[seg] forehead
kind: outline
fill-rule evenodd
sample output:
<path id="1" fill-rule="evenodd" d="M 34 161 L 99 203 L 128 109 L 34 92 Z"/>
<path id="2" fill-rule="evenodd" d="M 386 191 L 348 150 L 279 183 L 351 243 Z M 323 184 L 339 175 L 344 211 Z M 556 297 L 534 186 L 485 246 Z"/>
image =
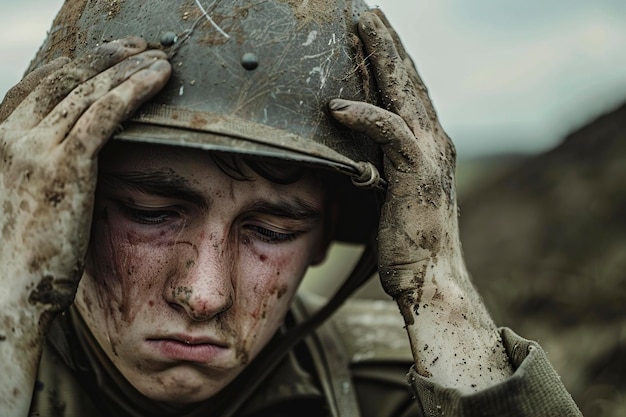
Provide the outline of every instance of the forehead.
<path id="1" fill-rule="evenodd" d="M 199 149 L 173 146 L 138 143 L 119 142 L 115 141 L 108 144 L 101 152 L 99 162 L 99 173 L 121 173 L 148 174 L 152 179 L 161 178 L 164 183 L 173 181 L 189 183 L 201 188 L 212 184 L 223 185 L 229 182 L 231 187 L 239 183 L 242 188 L 259 188 L 284 190 L 290 186 L 294 188 L 306 188 L 307 192 L 324 193 L 324 183 L 321 179 L 319 170 L 301 165 L 275 159 L 251 158 L 232 153 L 211 152 Z"/>
<path id="2" fill-rule="evenodd" d="M 159 167 L 163 168 L 189 165 L 191 163 L 199 163 L 210 158 L 207 152 L 195 149 L 188 149 L 180 147 L 150 144 L 115 141 L 111 141 L 101 150 L 99 158 L 99 171 L 138 170 Z"/>

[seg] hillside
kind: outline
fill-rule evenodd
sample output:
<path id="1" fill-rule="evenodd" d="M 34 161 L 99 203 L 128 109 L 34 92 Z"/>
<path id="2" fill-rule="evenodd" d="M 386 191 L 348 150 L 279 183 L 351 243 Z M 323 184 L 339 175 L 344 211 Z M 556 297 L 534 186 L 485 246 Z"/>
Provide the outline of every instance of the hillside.
<path id="1" fill-rule="evenodd" d="M 461 234 L 468 266 L 479 288 L 498 323 L 511 326 L 522 335 L 540 341 L 586 415 L 603 416 L 626 416 L 626 274 L 626 104 L 568 136 L 560 145 L 548 152 L 516 162 L 508 169 L 499 168 L 497 176 L 473 185 L 461 200 Z"/>

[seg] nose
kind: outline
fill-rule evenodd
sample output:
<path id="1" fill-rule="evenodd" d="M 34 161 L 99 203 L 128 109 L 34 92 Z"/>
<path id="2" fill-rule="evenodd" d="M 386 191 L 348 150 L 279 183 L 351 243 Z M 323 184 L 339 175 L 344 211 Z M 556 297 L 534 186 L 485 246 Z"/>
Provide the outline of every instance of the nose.
<path id="1" fill-rule="evenodd" d="M 232 306 L 234 297 L 234 290 L 232 282 L 232 268 L 228 249 L 222 244 L 211 242 L 201 242 L 201 245 L 192 245 L 194 255 L 189 257 L 189 251 L 183 251 L 187 256 L 180 256 L 178 260 L 179 266 L 169 279 L 165 287 L 163 297 L 173 308 L 184 311 L 193 321 L 206 321 L 227 310 Z"/>

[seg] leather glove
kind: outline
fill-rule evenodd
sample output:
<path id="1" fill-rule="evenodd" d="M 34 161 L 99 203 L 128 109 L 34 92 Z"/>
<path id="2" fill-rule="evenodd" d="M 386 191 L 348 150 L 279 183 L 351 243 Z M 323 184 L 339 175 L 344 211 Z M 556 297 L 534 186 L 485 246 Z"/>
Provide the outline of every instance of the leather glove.
<path id="1" fill-rule="evenodd" d="M 9 92 L 0 107 L 0 228 L 2 234 L 0 250 L 0 359 L 6 376 L 0 383 L 0 408 L 12 415 L 26 415 L 44 335 L 52 318 L 72 303 L 83 269 L 83 261 L 88 243 L 96 178 L 98 151 L 124 119 L 166 84 L 171 70 L 165 53 L 154 50 L 146 51 L 147 45 L 142 38 L 131 37 L 101 45 L 90 54 L 71 61 L 65 58 L 56 60 L 29 75 Z"/>
<path id="2" fill-rule="evenodd" d="M 380 145 L 384 154 L 384 173 L 388 183 L 378 234 L 380 277 L 384 290 L 397 301 L 408 331 L 418 373 L 426 377 L 433 377 L 446 386 L 454 386 L 471 390 L 480 388 L 509 375 L 510 370 L 498 331 L 472 284 L 464 264 L 459 237 L 455 188 L 455 148 L 440 125 L 423 83 L 397 37 L 380 11 L 364 13 L 359 22 L 359 34 L 382 98 L 384 108 L 366 103 L 336 99 L 331 101 L 330 108 L 335 118 L 347 126 L 364 133 Z"/>

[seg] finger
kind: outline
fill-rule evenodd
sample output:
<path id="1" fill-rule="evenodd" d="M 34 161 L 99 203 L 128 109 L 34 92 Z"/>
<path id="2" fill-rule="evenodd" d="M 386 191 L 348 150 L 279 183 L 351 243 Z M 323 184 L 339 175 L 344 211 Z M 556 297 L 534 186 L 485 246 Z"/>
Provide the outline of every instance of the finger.
<path id="1" fill-rule="evenodd" d="M 128 37 L 101 45 L 93 50 L 90 54 L 85 55 L 67 64 L 44 79 L 35 89 L 18 107 L 11 117 L 13 123 L 13 116 L 17 114 L 22 115 L 16 123 L 22 128 L 29 128 L 36 125 L 64 98 L 79 85 L 110 67 L 130 56 L 144 51 L 147 47 L 146 41 L 138 37 Z M 23 115 L 30 115 L 24 118 Z"/>
<path id="2" fill-rule="evenodd" d="M 380 145 L 385 155 L 392 164 L 396 170 L 403 172 L 412 172 L 421 159 L 421 154 L 416 144 L 416 140 L 412 131 L 400 116 L 396 114 L 369 103 L 339 99 L 332 99 L 329 105 L 332 114 L 339 122 L 352 129 L 365 134 Z"/>
<path id="3" fill-rule="evenodd" d="M 119 126 L 121 122 L 125 120 L 143 103 L 150 99 L 165 86 L 171 74 L 171 66 L 168 61 L 160 59 L 153 62 L 151 66 L 135 73 L 122 83 L 97 100 L 78 120 L 62 145 L 68 154 L 94 158 L 102 147 Z"/>
<path id="4" fill-rule="evenodd" d="M 394 44 L 393 38 L 381 20 L 373 13 L 364 13 L 360 18 L 358 27 L 360 36 L 365 47 L 366 53 L 370 60 L 379 89 L 383 92 L 383 102 L 386 107 L 403 118 L 415 134 L 420 130 L 430 130 L 430 120 L 423 104 L 418 95 L 415 87 Z"/>
<path id="5" fill-rule="evenodd" d="M 28 74 L 16 85 L 8 91 L 0 105 L 0 123 L 4 121 L 24 99 L 27 95 L 31 93 L 40 82 L 51 73 L 58 70 L 70 61 L 70 59 L 66 57 L 60 57 L 45 65 L 36 69 Z"/>
<path id="6" fill-rule="evenodd" d="M 46 138 L 51 145 L 61 142 L 67 135 L 72 127 L 87 108 L 114 88 L 136 73 L 153 65 L 156 60 L 167 60 L 167 56 L 162 50 L 149 50 L 130 57 L 103 72 L 80 85 L 56 106 L 46 118 L 40 123 L 39 127 Z"/>
<path id="7" fill-rule="evenodd" d="M 436 125 L 438 123 L 436 113 L 433 106 L 426 87 L 418 73 L 414 62 L 407 52 L 397 33 L 381 9 L 372 9 L 371 12 L 377 15 L 383 23 L 392 38 L 397 51 L 407 71 L 408 75 L 416 89 L 419 96 L 428 113 L 432 125 Z"/>

